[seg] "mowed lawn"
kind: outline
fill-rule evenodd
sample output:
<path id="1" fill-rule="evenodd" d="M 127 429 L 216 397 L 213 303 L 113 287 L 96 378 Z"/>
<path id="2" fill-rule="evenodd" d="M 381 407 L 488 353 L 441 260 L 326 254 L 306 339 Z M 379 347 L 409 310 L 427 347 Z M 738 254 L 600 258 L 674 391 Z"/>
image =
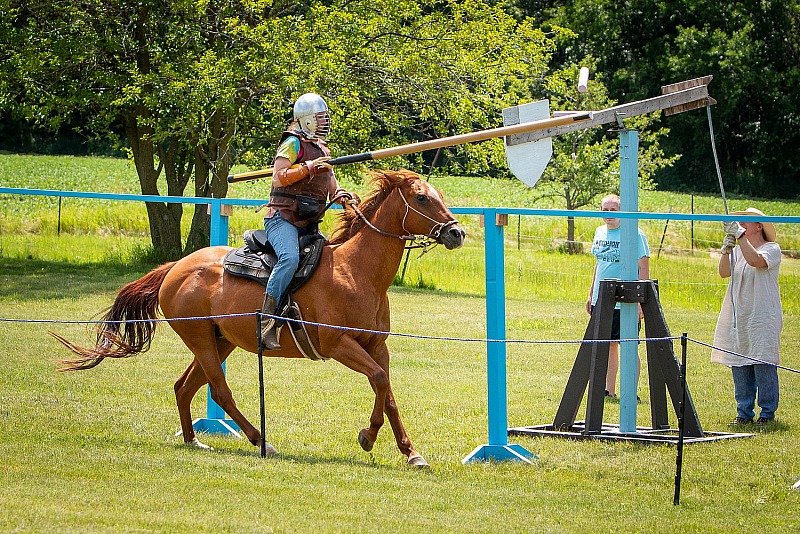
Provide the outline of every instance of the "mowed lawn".
<path id="1" fill-rule="evenodd" d="M 411 438 L 432 465 L 428 471 L 407 468 L 386 426 L 371 454 L 361 451 L 355 437 L 366 424 L 373 399 L 367 381 L 337 363 L 266 359 L 267 438 L 282 454 L 265 460 L 246 441 L 213 435 L 201 436 L 217 450 L 208 452 L 182 447 L 171 385 L 191 360 L 181 341 L 163 324 L 149 353 L 128 360 L 106 361 L 92 371 L 56 374 L 53 359 L 69 356 L 46 332 L 49 328 L 84 344 L 93 339 L 85 324 L 3 323 L 0 350 L 0 406 L 2 465 L 0 529 L 8 531 L 192 531 L 341 532 L 370 530 L 408 532 L 596 531 L 739 531 L 757 529 L 789 532 L 798 527 L 800 495 L 789 487 L 800 475 L 797 451 L 800 400 L 798 375 L 782 371 L 780 422 L 745 439 L 686 445 L 684 452 L 681 505 L 672 506 L 677 449 L 672 446 L 517 437 L 509 439 L 539 456 L 533 464 L 461 464 L 475 446 L 487 443 L 486 357 L 484 343 L 391 337 L 393 387 Z M 510 339 L 564 343 L 515 343 L 508 345 L 508 410 L 510 427 L 551 423 L 578 347 L 587 317 L 576 312 L 576 303 L 509 297 L 507 319 Z M 115 289 L 140 272 L 88 275 L 77 268 L 1 259 L 3 318 L 66 321 L 87 319 L 112 301 Z M 484 299 L 478 294 L 392 289 L 393 332 L 443 337 L 484 338 Z M 689 344 L 689 382 L 704 429 L 725 432 L 734 409 L 728 370 L 708 363 L 708 349 Z M 257 425 L 259 420 L 257 357 L 237 350 L 228 361 L 228 377 L 241 409 Z M 715 312 L 666 311 L 672 333 L 686 331 L 707 342 L 716 317 Z M 787 316 L 784 363 L 797 367 L 798 318 Z M 647 425 L 649 409 L 647 384 L 641 384 L 638 423 Z M 618 403 L 606 402 L 605 422 L 618 422 Z M 205 391 L 195 399 L 195 417 L 205 416 Z"/>
<path id="2" fill-rule="evenodd" d="M 201 451 L 182 446 L 172 384 L 191 361 L 191 355 L 167 325 L 160 325 L 150 352 L 128 360 L 109 361 L 82 373 L 57 373 L 54 360 L 70 356 L 46 331 L 52 330 L 84 345 L 93 341 L 90 325 L 69 323 L 83 321 L 110 305 L 118 288 L 144 274 L 151 267 L 124 261 L 126 253 L 65 262 L 51 228 L 40 232 L 0 234 L 0 320 L 0 376 L 0 530 L 11 532 L 364 532 L 643 532 L 794 532 L 800 529 L 800 492 L 790 489 L 800 475 L 797 453 L 800 424 L 800 376 L 782 369 L 778 422 L 763 429 L 748 428 L 753 437 L 687 445 L 684 449 L 681 504 L 674 507 L 675 446 L 521 437 L 508 439 L 539 456 L 531 465 L 512 463 L 462 464 L 462 459 L 487 440 L 486 344 L 474 341 L 390 336 L 393 387 L 409 435 L 432 468 L 419 471 L 406 466 L 387 423 L 371 453 L 361 451 L 355 436 L 367 424 L 374 397 L 366 379 L 336 363 L 266 359 L 267 438 L 281 455 L 263 460 L 247 441 L 218 435 L 200 436 L 217 450 Z M 591 256 L 567 256 L 545 247 L 516 245 L 513 225 L 507 230 L 506 267 L 508 344 L 508 426 L 551 423 L 589 318 L 581 308 L 590 282 Z M 432 291 L 392 287 L 392 332 L 448 338 L 486 337 L 482 239 L 477 220 L 466 220 L 471 241 L 460 251 L 437 249 L 421 258 L 412 254 L 406 278 L 436 287 Z M 653 273 L 660 281 L 662 306 L 671 332 L 710 342 L 725 285 L 714 273 L 716 258 L 708 253 L 671 253 L 653 259 Z M 735 411 L 729 370 L 709 362 L 709 349 L 690 342 L 688 381 L 704 429 L 724 433 Z M 798 262 L 785 258 L 781 278 L 785 315 L 782 350 L 784 366 L 799 369 L 800 323 L 796 291 Z M 228 378 L 241 411 L 259 426 L 257 358 L 238 349 L 228 361 Z M 125 250 L 125 238 L 92 229 L 89 236 L 63 236 L 77 255 L 82 246 Z M 643 372 L 637 420 L 643 426 L 649 421 L 648 385 Z M 607 401 L 604 421 L 618 424 L 619 403 Z M 194 401 L 194 417 L 205 416 L 206 396 L 203 389 Z M 37 207 L 23 215 L 34 222 Z M 648 234 L 654 249 L 660 234 Z M 531 238 L 548 238 L 549 228 Z M 26 254 L 15 253 L 22 241 Z"/>

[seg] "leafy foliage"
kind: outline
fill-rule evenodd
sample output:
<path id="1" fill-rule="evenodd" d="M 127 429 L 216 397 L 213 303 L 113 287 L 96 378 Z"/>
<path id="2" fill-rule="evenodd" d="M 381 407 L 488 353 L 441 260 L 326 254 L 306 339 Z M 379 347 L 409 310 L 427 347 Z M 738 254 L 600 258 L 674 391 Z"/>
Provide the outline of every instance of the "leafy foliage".
<path id="1" fill-rule="evenodd" d="M 499 108 L 530 99 L 534 81 L 544 79 L 556 37 L 568 33 L 558 29 L 547 35 L 527 20 L 519 21 L 484 0 L 398 1 L 379 6 L 363 0 L 310 1 L 299 4 L 261 0 L 210 2 L 144 0 L 136 3 L 108 0 L 59 3 L 0 0 L 4 12 L 2 46 L 7 52 L 0 73 L 0 100 L 3 109 L 55 129 L 80 113 L 87 132 L 106 137 L 122 131 L 120 141 L 127 143 L 145 194 L 181 196 L 193 181 L 195 196 L 227 196 L 227 175 L 235 162 L 261 167 L 268 165 L 276 143 L 288 119 L 290 106 L 301 93 L 312 91 L 324 95 L 333 111 L 334 132 L 330 140 L 335 154 L 352 153 L 496 126 Z M 181 210 L 174 206 L 151 202 L 148 210 L 154 246 L 176 256 L 207 244 L 209 218 L 203 209 L 196 209 L 185 247 L 181 250 Z M 416 168 L 439 161 L 448 169 L 466 173 L 485 173 L 503 164 L 502 145 L 495 142 L 449 149 L 440 154 L 409 156 L 388 164 Z"/>
<path id="2" fill-rule="evenodd" d="M 315 45 L 314 63 L 307 69 L 315 87 L 328 98 L 333 111 L 334 127 L 331 143 L 338 153 L 354 153 L 457 134 L 499 125 L 499 109 L 530 99 L 534 86 L 526 80 L 542 79 L 546 74 L 550 55 L 555 50 L 553 39 L 527 21 L 519 23 L 499 9 L 479 0 L 464 2 L 394 2 L 377 12 L 373 5 L 359 2 L 348 3 L 341 9 L 320 9 L 308 26 L 304 26 Z M 495 141 L 445 149 L 437 159 L 442 168 L 459 173 L 485 173 L 504 163 L 502 143 Z M 408 167 L 421 171 L 423 165 L 432 166 L 437 153 L 411 155 L 381 164 Z"/>
<path id="3" fill-rule="evenodd" d="M 795 179 L 800 171 L 800 157 L 794 147 L 800 146 L 799 103 L 795 95 L 800 83 L 800 8 L 794 0 L 780 0 L 772 2 L 648 1 L 569 0 L 565 2 L 520 2 L 538 21 L 573 28 L 579 35 L 566 41 L 557 58 L 563 65 L 587 55 L 599 58 L 597 68 L 606 78 L 610 96 L 623 102 L 637 100 L 658 94 L 662 85 L 711 74 L 715 79 L 708 89 L 719 102 L 713 109 L 714 131 L 723 174 L 729 191 L 741 194 L 788 198 L 800 195 L 800 182 Z M 671 135 L 662 142 L 666 156 L 682 154 L 682 159 L 656 173 L 655 180 L 661 189 L 710 192 L 719 190 L 710 148 L 708 119 L 705 113 L 695 111 L 660 120 L 671 128 Z"/>

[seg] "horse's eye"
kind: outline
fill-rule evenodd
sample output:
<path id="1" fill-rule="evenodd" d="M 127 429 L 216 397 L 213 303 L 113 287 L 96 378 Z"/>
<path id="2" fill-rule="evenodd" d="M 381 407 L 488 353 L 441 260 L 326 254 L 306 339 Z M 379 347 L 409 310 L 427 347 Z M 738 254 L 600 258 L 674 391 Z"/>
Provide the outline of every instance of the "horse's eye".
<path id="1" fill-rule="evenodd" d="M 417 194 L 416 196 L 416 200 L 419 202 L 427 202 L 429 199 L 427 195 L 423 194 Z"/>

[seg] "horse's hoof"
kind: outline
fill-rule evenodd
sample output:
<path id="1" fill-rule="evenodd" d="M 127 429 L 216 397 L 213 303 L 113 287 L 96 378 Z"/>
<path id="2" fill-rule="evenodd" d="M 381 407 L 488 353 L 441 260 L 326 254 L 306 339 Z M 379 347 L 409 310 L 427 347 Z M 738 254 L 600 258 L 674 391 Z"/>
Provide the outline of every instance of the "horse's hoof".
<path id="1" fill-rule="evenodd" d="M 430 467 L 426 460 L 420 455 L 409 457 L 408 462 L 407 462 L 409 466 L 420 468 L 426 468 Z"/>
<path id="2" fill-rule="evenodd" d="M 374 442 L 369 440 L 366 436 L 363 429 L 359 433 L 358 437 L 358 441 L 360 445 L 364 451 L 369 452 L 373 449 Z"/>
<path id="3" fill-rule="evenodd" d="M 264 450 L 265 448 L 265 457 L 271 457 L 275 456 L 279 454 L 276 448 L 270 444 L 269 443 L 265 443 Z"/>
<path id="4" fill-rule="evenodd" d="M 214 449 L 213 447 L 206 445 L 202 443 L 195 437 L 195 438 L 188 442 L 186 442 L 186 445 L 194 447 L 202 450 L 206 450 L 213 451 Z"/>

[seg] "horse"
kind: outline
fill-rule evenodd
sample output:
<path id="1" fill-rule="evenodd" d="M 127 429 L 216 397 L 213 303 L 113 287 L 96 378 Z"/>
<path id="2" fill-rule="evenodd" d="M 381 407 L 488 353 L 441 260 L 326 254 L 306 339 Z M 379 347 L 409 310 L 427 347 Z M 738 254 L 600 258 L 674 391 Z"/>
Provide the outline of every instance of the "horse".
<path id="1" fill-rule="evenodd" d="M 389 371 L 390 353 L 386 343 L 390 329 L 389 288 L 395 276 L 408 241 L 420 242 L 424 249 L 441 243 L 449 250 L 462 247 L 466 234 L 446 205 L 440 191 L 411 171 L 372 171 L 373 190 L 364 201 L 346 206 L 330 239 L 325 245 L 317 268 L 307 282 L 294 292 L 293 297 L 308 324 L 309 338 L 320 354 L 366 376 L 376 396 L 368 425 L 359 431 L 358 442 L 365 451 L 371 451 L 387 415 L 398 447 L 410 466 L 427 467 L 427 462 L 414 447 L 401 420 L 392 389 Z M 159 310 L 195 358 L 174 384 L 174 388 L 184 443 L 202 449 L 212 449 L 198 440 L 192 425 L 191 402 L 198 390 L 208 383 L 212 399 L 232 418 L 253 445 L 261 446 L 262 436 L 237 407 L 221 365 L 237 346 L 251 353 L 258 353 L 257 313 L 264 299 L 264 287 L 256 281 L 226 273 L 222 260 L 232 247 L 210 246 L 194 252 L 181 259 L 161 265 L 139 279 L 122 287 L 111 305 L 99 319 L 96 343 L 93 348 L 79 346 L 50 331 L 51 334 L 80 358 L 59 361 L 59 372 L 91 369 L 107 358 L 126 358 L 149 350 Z M 282 336 L 281 350 L 263 352 L 270 357 L 303 358 L 291 336 Z M 265 446 L 270 455 L 278 454 L 273 445 Z"/>

